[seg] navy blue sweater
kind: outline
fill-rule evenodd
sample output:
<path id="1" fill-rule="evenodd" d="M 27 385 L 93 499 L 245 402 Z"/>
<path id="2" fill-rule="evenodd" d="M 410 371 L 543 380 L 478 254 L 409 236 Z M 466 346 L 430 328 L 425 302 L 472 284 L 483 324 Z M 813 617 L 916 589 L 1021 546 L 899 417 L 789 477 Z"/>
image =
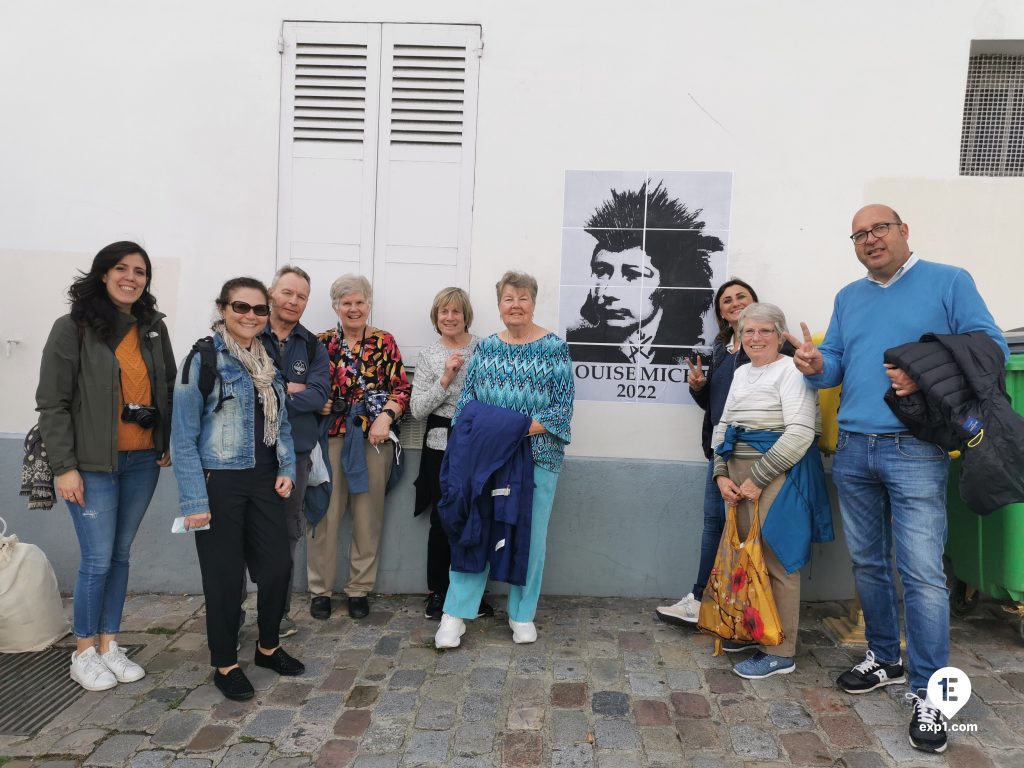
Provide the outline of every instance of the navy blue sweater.
<path id="1" fill-rule="evenodd" d="M 528 561 L 533 495 L 533 461 L 530 441 L 527 435 L 532 417 L 511 410 L 471 401 L 466 403 L 453 427 L 440 471 L 442 498 L 436 509 L 450 542 L 452 571 L 478 574 L 490 563 L 490 578 L 524 586 Z"/>

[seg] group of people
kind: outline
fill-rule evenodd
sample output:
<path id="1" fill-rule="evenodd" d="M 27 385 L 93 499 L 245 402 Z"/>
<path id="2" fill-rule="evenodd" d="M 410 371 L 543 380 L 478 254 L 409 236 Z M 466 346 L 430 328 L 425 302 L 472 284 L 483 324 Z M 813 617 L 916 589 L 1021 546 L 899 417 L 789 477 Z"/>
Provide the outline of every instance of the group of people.
<path id="1" fill-rule="evenodd" d="M 853 218 L 850 240 L 868 274 L 839 291 L 825 337 L 819 347 L 803 322 L 801 338 L 789 333 L 781 310 L 759 302 L 753 287 L 736 279 L 720 286 L 713 305 L 721 330 L 705 367 L 699 359 L 690 364 L 689 387 L 694 400 L 705 410 L 703 444 L 708 463 L 700 562 L 694 588 L 676 604 L 656 608 L 657 617 L 672 624 L 696 625 L 724 526 L 726 503 L 736 507 L 740 536 L 745 534 L 755 502 L 759 507 L 768 573 L 784 636 L 779 646 L 724 642 L 726 652 L 755 652 L 733 668 L 739 676 L 756 679 L 792 672 L 799 621 L 800 568 L 810 560 L 810 543 L 832 539 L 829 499 L 818 492 L 785 495 L 785 505 L 775 502 L 788 482 L 820 488 L 821 463 L 815 447 L 820 428 L 816 390 L 842 386 L 837 442 L 832 473 L 863 614 L 868 647 L 864 659 L 838 677 L 837 686 L 850 695 L 909 681 L 908 700 L 914 709 L 909 728 L 909 744 L 922 751 L 943 752 L 948 744 L 939 709 L 927 697 L 928 680 L 949 658 L 949 602 L 942 560 L 946 537 L 946 487 L 949 459 L 941 447 L 914 437 L 884 400 L 887 389 L 904 398 L 919 388 L 904 371 L 882 361 L 885 350 L 928 334 L 985 333 L 1008 355 L 1007 345 L 969 274 L 961 268 L 920 260 L 909 248 L 909 227 L 890 206 L 874 204 L 861 208 Z M 892 556 L 902 584 L 907 655 L 906 668 L 901 658 L 899 611 Z"/>
<path id="2" fill-rule="evenodd" d="M 69 290 L 71 313 L 56 321 L 44 349 L 37 398 L 40 430 L 54 477 L 55 494 L 67 501 L 82 554 L 74 595 L 72 679 L 91 691 L 141 679 L 146 673 L 117 643 L 127 586 L 131 544 L 154 493 L 161 468 L 173 464 L 180 498 L 179 531 L 194 533 L 206 606 L 206 625 L 214 683 L 228 699 L 250 699 L 255 691 L 238 662 L 248 574 L 257 585 L 257 639 L 253 663 L 287 676 L 302 675 L 305 666 L 281 648 L 281 639 L 298 631 L 290 613 L 296 545 L 305 535 L 311 616 L 328 620 L 336 572 L 338 527 L 347 509 L 353 514 L 349 572 L 344 588 L 351 619 L 366 618 L 377 573 L 386 491 L 397 478 L 397 424 L 409 407 L 428 423 L 416 494 L 416 515 L 430 508 L 427 616 L 440 621 L 438 645 L 457 647 L 466 620 L 494 611 L 483 599 L 488 569 L 465 573 L 463 559 L 453 563 L 448 534 L 441 521 L 442 483 L 458 474 L 443 467 L 451 426 L 468 402 L 487 404 L 527 420 L 520 434 L 505 437 L 529 453 L 533 492 L 518 525 L 529 545 L 509 597 L 510 628 L 517 643 L 536 639 L 533 621 L 540 590 L 547 525 L 573 410 L 572 374 L 566 343 L 533 322 L 538 286 L 530 275 L 508 271 L 497 284 L 498 309 L 507 330 L 482 340 L 468 332 L 474 314 L 466 292 L 446 287 L 435 298 L 429 317 L 440 339 L 422 352 L 412 387 L 394 336 L 369 324 L 373 288 L 364 276 L 342 275 L 329 289 L 338 326 L 316 336 L 300 323 L 310 295 L 310 277 L 296 266 L 281 267 L 269 288 L 250 276 L 227 280 L 214 302 L 213 336 L 197 341 L 178 371 L 165 324 L 150 290 L 153 264 L 137 243 L 119 242 L 103 248 Z"/>
<path id="3" fill-rule="evenodd" d="M 301 675 L 304 667 L 279 645 L 296 627 L 289 614 L 295 547 L 305 535 L 311 615 L 329 619 L 336 572 L 338 526 L 347 508 L 352 510 L 352 539 L 345 593 L 351 618 L 365 618 L 377 574 L 385 495 L 396 476 L 397 424 L 407 410 L 426 423 L 414 513 L 429 512 L 426 616 L 438 620 L 437 648 L 459 647 L 468 620 L 494 613 L 483 594 L 490 575 L 509 581 L 508 620 L 514 643 L 533 643 L 550 513 L 573 414 L 573 379 L 567 343 L 534 322 L 538 285 L 525 273 L 507 272 L 495 286 L 503 331 L 481 340 L 470 332 L 474 311 L 464 290 L 446 287 L 434 298 L 429 318 L 440 338 L 420 353 L 411 385 L 395 337 L 369 324 L 373 289 L 364 277 L 344 274 L 329 289 L 338 326 L 316 337 L 299 323 L 310 295 L 310 277 L 292 265 L 279 270 L 269 290 L 252 277 L 227 280 L 217 298 L 213 338 L 197 342 L 178 375 L 166 328 L 150 290 L 152 263 L 142 247 L 124 241 L 104 248 L 70 290 L 71 312 L 56 322 L 44 350 L 36 405 L 57 492 L 68 504 L 83 555 L 75 588 L 72 678 L 91 691 L 142 678 L 146 672 L 117 645 L 131 543 L 155 489 L 160 468 L 174 462 L 185 529 L 194 531 L 206 602 L 207 630 L 215 683 L 229 698 L 250 698 L 254 690 L 236 661 L 247 570 L 258 586 L 256 664 L 286 675 Z M 823 343 L 790 334 L 783 313 L 739 279 L 720 286 L 712 304 L 720 329 L 709 360 L 688 360 L 690 393 L 706 412 L 701 443 L 708 460 L 699 565 L 692 591 L 676 604 L 656 609 L 661 620 L 695 625 L 724 527 L 726 505 L 735 506 L 740 536 L 746 536 L 756 507 L 762 524 L 766 565 L 782 627 L 780 646 L 725 644 L 726 652 L 754 652 L 734 667 L 741 677 L 758 679 L 795 670 L 801 568 L 810 560 L 812 543 L 832 540 L 832 518 L 817 443 L 820 427 L 816 390 L 843 385 L 833 477 L 866 625 L 867 656 L 836 680 L 840 689 L 857 695 L 910 678 L 911 745 L 939 753 L 947 746 L 939 711 L 925 696 L 929 676 L 949 661 L 948 603 L 942 561 L 946 532 L 945 489 L 948 459 L 942 448 L 913 437 L 882 399 L 887 390 L 907 396 L 918 388 L 905 372 L 883 362 L 884 350 L 925 334 L 984 332 L 1009 352 L 970 275 L 962 269 L 921 260 L 909 250 L 909 227 L 891 207 L 875 204 L 856 212 L 850 238 L 867 275 L 839 292 Z M 903 585 L 908 670 L 902 661 L 893 557 Z M 492 481 L 499 466 L 504 487 Z"/>

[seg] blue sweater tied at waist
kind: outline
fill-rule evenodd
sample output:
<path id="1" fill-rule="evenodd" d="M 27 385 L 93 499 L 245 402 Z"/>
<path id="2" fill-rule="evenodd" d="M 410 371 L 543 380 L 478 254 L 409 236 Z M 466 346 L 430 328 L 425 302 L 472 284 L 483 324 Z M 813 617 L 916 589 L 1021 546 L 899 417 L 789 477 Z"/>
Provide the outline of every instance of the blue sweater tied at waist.
<path id="1" fill-rule="evenodd" d="M 824 469 L 815 441 L 801 459 L 787 471 L 786 478 L 767 515 L 762 515 L 762 537 L 789 574 L 797 571 L 809 562 L 811 555 L 811 544 L 828 542 L 834 539 L 831 505 L 825 481 Z M 749 430 L 729 424 L 722 444 L 715 451 L 728 460 L 738 440 L 763 453 L 767 452 L 783 433 L 763 430 Z"/>

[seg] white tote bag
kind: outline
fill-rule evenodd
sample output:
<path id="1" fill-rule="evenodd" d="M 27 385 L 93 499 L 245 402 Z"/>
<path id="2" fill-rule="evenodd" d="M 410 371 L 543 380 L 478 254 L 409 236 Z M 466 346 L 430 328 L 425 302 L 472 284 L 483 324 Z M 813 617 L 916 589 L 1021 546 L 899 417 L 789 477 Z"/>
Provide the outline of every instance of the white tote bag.
<path id="1" fill-rule="evenodd" d="M 55 574 L 46 556 L 40 548 L 34 545 L 20 542 L 15 535 L 6 536 L 6 522 L 0 517 L 0 652 L 15 653 L 44 650 L 69 632 L 70 626 L 65 615 Z"/>

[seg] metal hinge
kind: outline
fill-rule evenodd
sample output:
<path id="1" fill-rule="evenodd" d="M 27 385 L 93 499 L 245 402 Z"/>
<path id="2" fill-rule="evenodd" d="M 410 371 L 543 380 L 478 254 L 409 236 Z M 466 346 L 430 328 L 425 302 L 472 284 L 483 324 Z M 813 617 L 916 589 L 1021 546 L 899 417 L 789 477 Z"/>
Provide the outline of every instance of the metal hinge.
<path id="1" fill-rule="evenodd" d="M 278 39 L 277 49 L 279 54 L 284 54 L 286 46 L 284 37 L 280 36 Z"/>

